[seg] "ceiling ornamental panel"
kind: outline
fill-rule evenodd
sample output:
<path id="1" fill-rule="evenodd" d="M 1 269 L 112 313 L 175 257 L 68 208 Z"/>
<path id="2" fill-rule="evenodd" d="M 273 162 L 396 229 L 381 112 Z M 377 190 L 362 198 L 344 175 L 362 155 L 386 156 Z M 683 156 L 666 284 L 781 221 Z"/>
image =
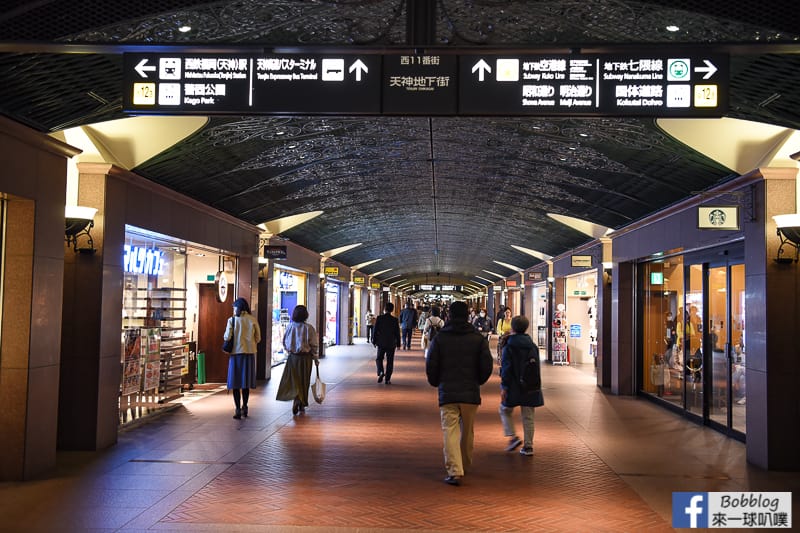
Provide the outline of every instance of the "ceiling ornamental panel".
<path id="1" fill-rule="evenodd" d="M 493 278 L 485 269 L 507 276 L 514 272 L 494 261 L 526 268 L 539 260 L 513 249 L 512 244 L 554 256 L 589 240 L 587 236 L 550 218 L 548 213 L 580 218 L 615 229 L 732 177 L 731 171 L 662 133 L 654 119 L 378 116 L 213 116 L 203 129 L 134 169 L 143 176 L 253 224 L 320 209 L 324 214 L 281 235 L 316 252 L 360 242 L 364 244 L 335 256 L 347 266 L 382 259 L 364 269 L 368 274 L 391 268 L 382 278 L 461 284 L 477 276 Z M 113 2 L 67 0 L 35 2 L 5 2 L 0 17 L 0 113 L 45 133 L 122 117 L 122 51 L 127 44 L 283 47 L 302 46 L 387 49 L 415 46 L 466 49 L 542 49 L 564 51 L 625 46 L 648 49 L 682 44 L 731 54 L 730 117 L 800 128 L 800 9 L 787 0 L 760 3 L 724 0 L 436 0 L 428 43 L 410 43 L 407 17 L 416 0 L 247 0 L 204 2 L 169 0 Z"/>

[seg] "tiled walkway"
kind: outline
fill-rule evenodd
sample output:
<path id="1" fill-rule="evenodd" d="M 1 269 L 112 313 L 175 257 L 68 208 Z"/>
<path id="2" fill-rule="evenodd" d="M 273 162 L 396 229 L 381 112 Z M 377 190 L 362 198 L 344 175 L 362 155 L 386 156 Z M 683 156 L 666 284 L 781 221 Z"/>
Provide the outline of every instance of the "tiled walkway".
<path id="1" fill-rule="evenodd" d="M 43 481 L 0 484 L 0 529 L 4 531 L 362 531 L 574 531 L 611 532 L 670 531 L 671 491 L 800 490 L 797 473 L 769 473 L 747 466 L 742 444 L 684 420 L 643 400 L 605 395 L 596 388 L 592 369 L 543 366 L 546 406 L 536 410 L 535 457 L 506 452 L 497 410 L 497 375 L 483 389 L 484 402 L 478 413 L 474 466 L 460 487 L 445 485 L 436 391 L 425 382 L 422 350 L 398 351 L 392 385 L 376 384 L 372 347 L 358 338 L 355 345 L 329 348 L 320 370 L 330 389 L 323 405 L 312 404 L 305 415 L 292 417 L 289 404 L 273 400 L 283 367 L 273 369 L 273 380 L 252 392 L 249 419 L 233 420 L 231 398 L 224 391 L 183 405 L 152 422 L 122 433 L 117 446 L 99 453 L 59 453 L 59 469 Z"/>

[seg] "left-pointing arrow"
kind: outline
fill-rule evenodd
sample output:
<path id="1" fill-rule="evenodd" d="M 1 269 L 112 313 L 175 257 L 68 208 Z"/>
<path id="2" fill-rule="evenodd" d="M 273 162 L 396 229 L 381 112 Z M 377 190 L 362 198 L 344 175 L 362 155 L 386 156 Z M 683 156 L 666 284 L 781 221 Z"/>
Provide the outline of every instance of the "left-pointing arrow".
<path id="1" fill-rule="evenodd" d="M 156 66 L 152 65 L 147 65 L 149 59 L 142 59 L 135 67 L 136 72 L 143 78 L 148 78 L 147 71 L 156 71 Z"/>

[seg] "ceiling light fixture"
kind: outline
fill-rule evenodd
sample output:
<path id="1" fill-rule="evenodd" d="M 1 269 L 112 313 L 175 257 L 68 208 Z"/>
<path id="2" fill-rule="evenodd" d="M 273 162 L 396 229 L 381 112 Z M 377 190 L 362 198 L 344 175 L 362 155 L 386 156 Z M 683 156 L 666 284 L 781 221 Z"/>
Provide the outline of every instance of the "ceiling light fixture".
<path id="1" fill-rule="evenodd" d="M 676 32 L 680 30 L 679 26 L 675 25 L 668 25 L 664 28 L 668 31 L 671 32 Z"/>
<path id="2" fill-rule="evenodd" d="M 187 33 L 191 31 L 192 27 L 187 25 L 183 25 L 178 28 L 179 33 L 180 32 L 183 33 Z"/>

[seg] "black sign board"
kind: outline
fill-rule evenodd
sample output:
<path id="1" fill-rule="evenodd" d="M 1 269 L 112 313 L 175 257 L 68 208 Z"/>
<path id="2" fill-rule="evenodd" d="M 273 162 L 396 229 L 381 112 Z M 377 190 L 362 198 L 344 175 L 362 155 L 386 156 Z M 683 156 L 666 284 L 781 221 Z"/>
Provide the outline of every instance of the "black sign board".
<path id="1" fill-rule="evenodd" d="M 453 285 L 431 284 L 423 284 L 421 285 L 413 285 L 411 289 L 415 292 L 463 292 L 463 285 Z"/>
<path id="2" fill-rule="evenodd" d="M 608 55 L 553 54 L 547 55 L 460 55 L 459 114 L 476 115 L 588 115 L 613 116 L 712 117 L 720 117 L 728 108 L 728 57 L 720 54 L 692 55 L 680 53 L 666 55 L 662 52 L 655 54 Z"/>
<path id="3" fill-rule="evenodd" d="M 123 108 L 128 111 L 174 114 L 242 113 L 257 114 L 307 113 L 316 114 L 380 114 L 380 92 L 381 58 L 377 55 L 266 54 L 137 54 L 124 54 L 124 77 Z"/>
<path id="4" fill-rule="evenodd" d="M 287 246 L 277 245 L 265 245 L 263 248 L 263 257 L 270 259 L 277 260 L 283 260 L 287 258 Z"/>
<path id="5" fill-rule="evenodd" d="M 303 53 L 205 53 L 124 53 L 123 109 L 128 112 L 166 114 L 347 114 L 548 116 L 555 115 L 595 116 L 720 117 L 728 111 L 728 55 L 674 52 L 666 48 L 647 52 L 603 54 L 505 54 L 495 53 L 458 55 L 451 50 L 420 53 L 375 51 L 353 54 Z"/>
<path id="6" fill-rule="evenodd" d="M 383 113 L 394 114 L 454 115 L 457 111 L 457 57 L 452 55 L 401 55 L 384 56 L 383 94 Z"/>

